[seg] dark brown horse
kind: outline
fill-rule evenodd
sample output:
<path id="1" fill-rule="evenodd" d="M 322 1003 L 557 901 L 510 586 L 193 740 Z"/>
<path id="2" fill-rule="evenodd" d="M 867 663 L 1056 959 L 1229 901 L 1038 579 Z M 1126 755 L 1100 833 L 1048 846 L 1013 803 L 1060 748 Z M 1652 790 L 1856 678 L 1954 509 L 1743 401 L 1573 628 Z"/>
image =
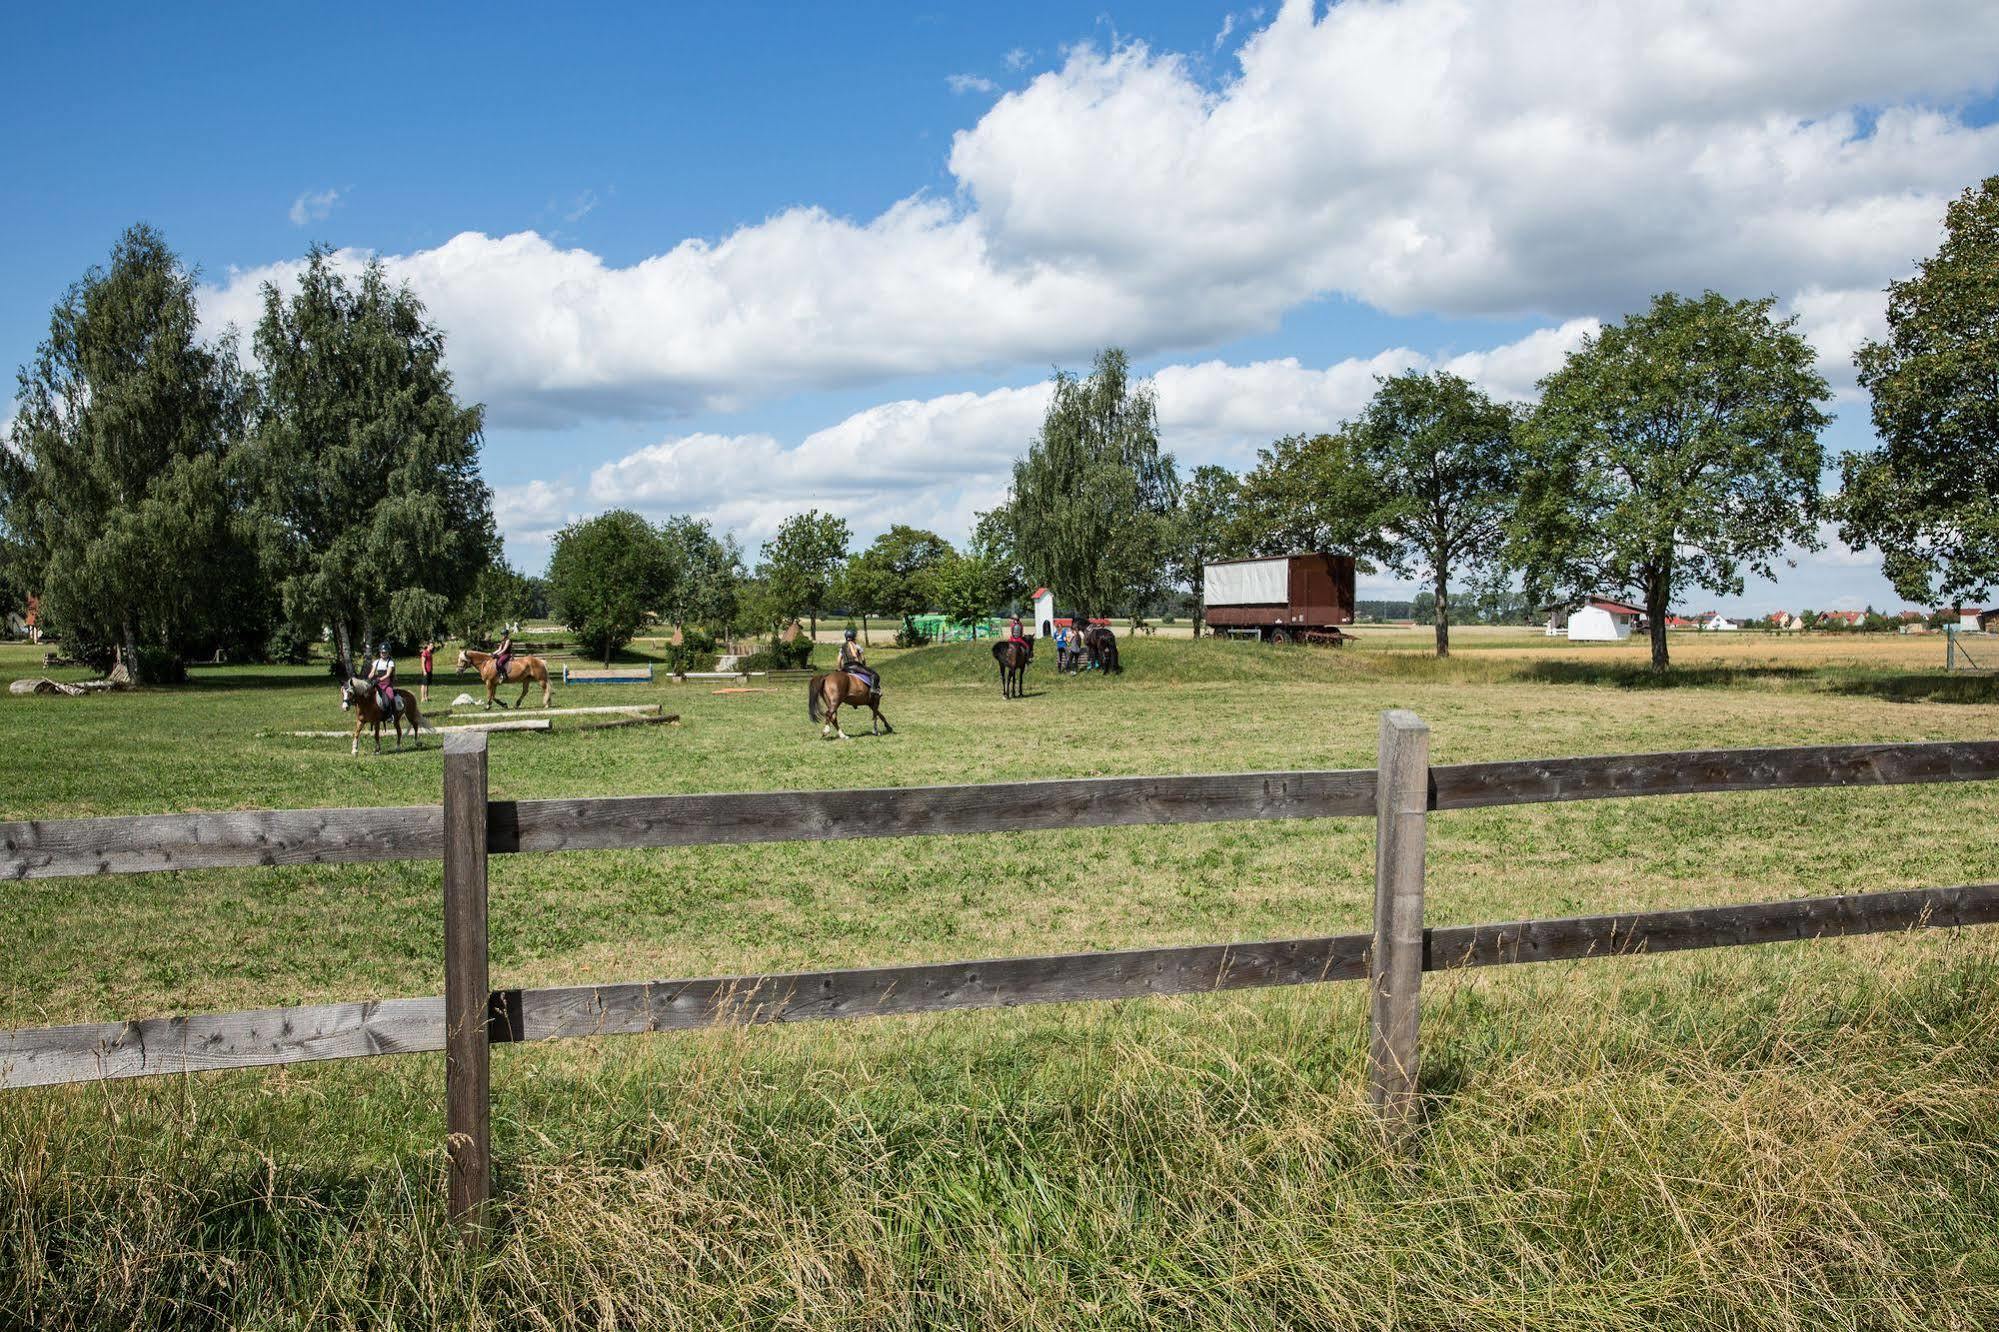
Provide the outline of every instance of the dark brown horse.
<path id="1" fill-rule="evenodd" d="M 993 655 L 999 666 L 1003 698 L 1018 698 L 1024 696 L 1024 673 L 1031 659 L 1031 651 L 1020 642 L 1008 639 L 995 642 L 992 649 Z"/>
<path id="2" fill-rule="evenodd" d="M 1084 632 L 1084 641 L 1092 664 L 1105 674 L 1121 674 L 1122 670 L 1115 635 L 1106 625 L 1092 625 Z"/>
<path id="3" fill-rule="evenodd" d="M 852 673 L 837 670 L 813 676 L 808 685 L 808 715 L 811 721 L 822 724 L 822 738 L 850 739 L 839 725 L 838 714 L 842 706 L 868 706 L 872 714 L 872 735 L 893 734 L 893 728 L 880 711 L 881 694 L 879 687 Z"/>
<path id="4" fill-rule="evenodd" d="M 396 734 L 396 749 L 401 750 L 404 720 L 408 719 L 414 744 L 421 748 L 420 732 L 426 728 L 436 733 L 437 728 L 422 717 L 418 702 L 409 690 L 398 688 L 393 691 L 399 706 L 392 717 L 383 703 L 380 691 L 374 682 L 351 674 L 351 670 L 342 672 L 341 697 L 343 710 L 352 708 L 356 715 L 351 754 L 358 756 L 358 743 L 363 727 L 372 724 L 375 752 L 381 753 L 381 728 L 384 721 L 393 720 Z"/>
<path id="5" fill-rule="evenodd" d="M 545 661 L 541 657 L 520 653 L 510 654 L 503 681 L 496 666 L 493 654 L 467 649 L 459 653 L 457 665 L 461 672 L 469 667 L 476 668 L 484 684 L 486 695 L 485 706 L 519 707 L 532 684 L 539 683 L 542 691 L 541 706 L 545 709 L 550 706 L 551 686 Z M 494 697 L 500 685 L 520 682 L 522 689 L 514 704 L 508 705 Z"/>

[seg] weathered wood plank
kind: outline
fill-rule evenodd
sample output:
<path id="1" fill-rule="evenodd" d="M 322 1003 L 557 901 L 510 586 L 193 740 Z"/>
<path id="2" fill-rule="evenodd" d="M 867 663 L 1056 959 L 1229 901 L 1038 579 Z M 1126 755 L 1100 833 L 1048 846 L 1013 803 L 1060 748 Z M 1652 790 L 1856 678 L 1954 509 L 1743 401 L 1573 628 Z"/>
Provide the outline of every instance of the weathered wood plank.
<path id="1" fill-rule="evenodd" d="M 664 715 L 632 717 L 610 721 L 584 723 L 573 729 L 583 731 L 593 731 L 659 725 L 678 725 L 681 719 L 679 714 L 662 714 Z"/>
<path id="2" fill-rule="evenodd" d="M 284 811 L 235 811 L 0 823 L 0 878 L 23 879 L 81 875 L 141 873 L 222 867 L 349 863 L 438 858 L 442 847 L 442 807 L 333 808 Z"/>
<path id="3" fill-rule="evenodd" d="M 596 715 L 634 715 L 657 714 L 663 705 L 657 703 L 641 704 L 538 708 L 479 710 L 487 715 L 508 718 L 527 718 L 544 717 L 555 719 L 573 716 Z"/>
<path id="4" fill-rule="evenodd" d="M 1012 958 L 833 971 L 661 981 L 506 992 L 505 1002 L 522 1016 L 521 1038 L 529 1041 L 690 1029 L 727 1022 L 760 1023 L 829 1020 L 1061 1002 L 1110 1000 L 1358 979 L 1366 974 L 1369 936 L 1357 934 L 1334 937 Z"/>
<path id="5" fill-rule="evenodd" d="M 1252 819 L 1364 816 L 1374 812 L 1374 773 L 1369 770 L 1162 777 L 1122 777 L 947 786 L 494 802 L 492 849 L 523 852 L 973 833 Z"/>
<path id="6" fill-rule="evenodd" d="M 491 848 L 494 853 L 1007 831 L 1249 819 L 1366 816 L 1374 813 L 1373 769 L 1160 777 L 1106 778 L 919 788 L 626 797 L 493 804 Z M 0 823 L 0 878 L 16 879 L 242 866 L 434 859 L 441 854 L 441 809 L 435 807 L 253 811 Z M 1946 742 L 1603 756 L 1432 767 L 1432 808 L 1442 810 L 1549 801 L 1742 790 L 1999 779 L 1999 742 Z"/>
<path id="7" fill-rule="evenodd" d="M 550 721 L 544 719 L 530 720 L 505 720 L 430 727 L 421 734 L 447 735 L 459 732 L 534 731 L 546 732 L 552 729 Z M 350 738 L 354 733 L 350 730 L 298 730 L 287 732 L 290 736 L 300 738 Z M 365 727 L 360 736 L 365 741 L 372 741 L 372 730 Z M 411 732 L 413 738 L 420 738 L 417 733 Z"/>
<path id="8" fill-rule="evenodd" d="M 446 1036 L 446 1111 L 450 1214 L 478 1228 L 491 1197 L 489 994 L 487 846 L 488 738 L 485 734 L 454 735 L 445 741 L 444 788 L 445 835 L 443 888 Z"/>
<path id="9" fill-rule="evenodd" d="M 1361 979 L 1369 974 L 1371 936 L 1354 935 L 842 970 L 493 992 L 488 1011 L 509 1015 L 491 1028 L 493 1039 L 539 1040 L 689 1029 L 726 1022 L 762 1023 L 885 1016 L 1054 1002 L 1095 1001 Z M 445 1000 L 431 997 L 0 1032 L 0 1088 L 276 1065 L 304 1061 L 441 1050 L 445 1034 Z M 1640 913 L 1432 928 L 1425 934 L 1425 970 L 1581 959 L 1999 923 L 1999 883 Z"/>
<path id="10" fill-rule="evenodd" d="M 1956 927 L 1999 923 L 1999 883 L 1796 899 L 1734 906 L 1697 908 L 1435 928 L 1427 933 L 1427 969 L 1498 965 L 1751 945 L 1924 928 Z"/>
<path id="11" fill-rule="evenodd" d="M 186 1073 L 439 1050 L 443 1048 L 445 1024 L 443 997 L 377 1000 L 0 1032 L 0 1089 Z"/>
<path id="12" fill-rule="evenodd" d="M 1396 709 L 1382 713 L 1379 735 L 1374 923 L 1370 978 L 1370 1102 L 1394 1133 L 1406 1129 L 1416 1107 L 1421 980 L 1423 965 L 1425 848 L 1429 766 L 1429 729 L 1413 712 Z"/>
<path id="13" fill-rule="evenodd" d="M 1688 751 L 1518 760 L 1433 767 L 1433 809 L 1442 810 L 1574 800 L 1820 787 L 1865 786 L 1999 779 L 1999 740 Z"/>

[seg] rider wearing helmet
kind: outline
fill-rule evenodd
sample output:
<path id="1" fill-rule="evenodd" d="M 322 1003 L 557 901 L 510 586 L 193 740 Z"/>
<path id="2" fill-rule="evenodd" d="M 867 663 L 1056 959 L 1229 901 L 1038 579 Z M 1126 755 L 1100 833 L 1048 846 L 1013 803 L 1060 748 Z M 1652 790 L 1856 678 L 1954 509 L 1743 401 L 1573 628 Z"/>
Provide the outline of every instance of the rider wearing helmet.
<path id="1" fill-rule="evenodd" d="M 838 658 L 837 669 L 861 679 L 872 692 L 880 693 L 879 678 L 873 670 L 864 664 L 864 650 L 858 642 L 855 628 L 850 627 L 845 630 Z"/>
<path id="2" fill-rule="evenodd" d="M 395 663 L 389 642 L 385 641 L 379 644 L 376 658 L 370 666 L 367 678 L 376 685 L 383 709 L 391 714 L 396 711 L 397 701 L 394 687 Z"/>
<path id="3" fill-rule="evenodd" d="M 514 651 L 513 633 L 511 627 L 505 627 L 502 636 L 492 656 L 492 661 L 498 681 L 507 682 L 507 675 L 510 659 Z"/>

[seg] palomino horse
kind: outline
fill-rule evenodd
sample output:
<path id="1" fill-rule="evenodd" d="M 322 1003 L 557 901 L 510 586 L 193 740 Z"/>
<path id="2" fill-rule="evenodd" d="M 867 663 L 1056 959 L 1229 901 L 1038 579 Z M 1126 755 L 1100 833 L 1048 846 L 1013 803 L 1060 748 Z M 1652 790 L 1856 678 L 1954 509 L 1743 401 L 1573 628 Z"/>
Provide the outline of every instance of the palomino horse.
<path id="1" fill-rule="evenodd" d="M 1031 651 L 1022 643 L 1010 639 L 995 642 L 991 651 L 999 666 L 1003 698 L 1017 698 L 1024 696 L 1024 674 L 1031 657 Z"/>
<path id="2" fill-rule="evenodd" d="M 532 683 L 539 683 L 542 691 L 541 705 L 544 709 L 550 707 L 551 687 L 546 662 L 539 657 L 520 653 L 510 655 L 504 681 L 495 666 L 493 654 L 467 649 L 458 654 L 457 667 L 461 672 L 469 667 L 477 670 L 485 687 L 486 697 L 484 706 L 520 707 Z M 501 684 L 521 683 L 521 692 L 512 706 L 496 699 L 496 692 Z"/>
<path id="3" fill-rule="evenodd" d="M 342 671 L 341 702 L 343 710 L 351 708 L 357 713 L 350 754 L 358 756 L 359 737 L 364 726 L 372 724 L 375 752 L 381 753 L 381 728 L 384 721 L 393 720 L 396 733 L 396 749 L 401 750 L 404 720 L 408 718 L 413 742 L 421 749 L 420 731 L 427 729 L 436 732 L 437 728 L 422 717 L 418 702 L 409 690 L 398 688 L 393 691 L 399 706 L 393 717 L 383 706 L 380 691 L 374 682 Z"/>
<path id="4" fill-rule="evenodd" d="M 837 722 L 839 710 L 844 705 L 868 706 L 872 713 L 872 735 L 893 734 L 893 728 L 879 710 L 881 695 L 878 688 L 869 686 L 863 679 L 847 672 L 838 670 L 813 676 L 808 685 L 808 716 L 812 722 L 821 723 L 823 710 L 822 738 L 850 739 Z"/>

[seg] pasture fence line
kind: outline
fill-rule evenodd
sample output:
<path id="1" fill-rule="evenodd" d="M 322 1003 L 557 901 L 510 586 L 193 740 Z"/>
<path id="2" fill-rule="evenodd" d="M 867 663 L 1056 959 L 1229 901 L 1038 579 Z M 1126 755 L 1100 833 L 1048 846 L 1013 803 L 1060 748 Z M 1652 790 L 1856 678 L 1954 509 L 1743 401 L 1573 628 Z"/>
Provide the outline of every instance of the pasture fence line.
<path id="1" fill-rule="evenodd" d="M 1369 1097 L 1392 1135 L 1406 1129 L 1418 1107 L 1421 974 L 1428 971 L 1999 923 L 1999 883 L 1913 889 L 1748 904 L 1438 927 L 1423 924 L 1426 822 L 1433 812 L 1591 799 L 1999 779 L 1999 741 L 1712 750 L 1430 765 L 1428 728 L 1411 712 L 1383 713 L 1376 769 L 1074 779 L 946 786 L 515 801 L 490 801 L 484 732 L 446 737 L 442 805 L 398 808 L 242 811 L 0 823 L 0 877 L 24 879 L 231 867 L 442 860 L 445 995 L 0 1031 L 0 1089 L 443 1050 L 451 1211 L 478 1227 L 491 1201 L 490 1052 L 498 1044 L 696 1029 L 714 1024 L 807 1021 L 1207 992 L 1369 979 Z M 1373 816 L 1377 826 L 1373 930 L 1359 934 L 805 972 L 530 989 L 492 989 L 487 948 L 488 861 L 491 855 L 1251 820 Z"/>

